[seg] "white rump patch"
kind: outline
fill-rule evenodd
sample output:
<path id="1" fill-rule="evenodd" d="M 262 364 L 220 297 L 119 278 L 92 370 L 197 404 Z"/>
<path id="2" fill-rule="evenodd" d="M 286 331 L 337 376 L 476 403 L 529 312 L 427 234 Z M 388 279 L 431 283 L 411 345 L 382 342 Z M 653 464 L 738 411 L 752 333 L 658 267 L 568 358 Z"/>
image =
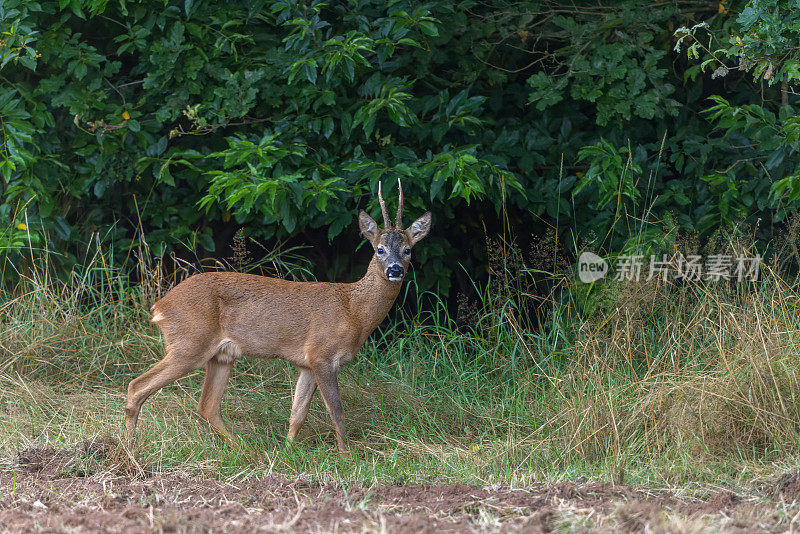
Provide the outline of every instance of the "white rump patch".
<path id="1" fill-rule="evenodd" d="M 220 363 L 232 363 L 234 360 L 242 355 L 241 349 L 236 342 L 230 339 L 226 338 L 219 343 L 217 352 L 215 356 Z"/>
<path id="2" fill-rule="evenodd" d="M 163 314 L 159 312 L 152 317 L 151 321 L 155 323 L 157 323 L 165 318 Z"/>

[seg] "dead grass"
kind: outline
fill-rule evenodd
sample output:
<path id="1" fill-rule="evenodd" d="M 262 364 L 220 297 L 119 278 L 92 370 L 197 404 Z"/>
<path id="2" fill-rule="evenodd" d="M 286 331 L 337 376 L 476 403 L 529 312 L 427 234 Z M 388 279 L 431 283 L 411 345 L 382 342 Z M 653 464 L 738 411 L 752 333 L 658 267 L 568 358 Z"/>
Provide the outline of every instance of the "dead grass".
<path id="1" fill-rule="evenodd" d="M 141 446 L 120 456 L 120 468 L 146 473 L 182 470 L 235 479 L 274 473 L 331 481 L 374 482 L 439 480 L 492 484 L 526 484 L 538 480 L 561 482 L 585 476 L 621 483 L 634 482 L 677 489 L 683 484 L 726 484 L 737 487 L 796 468 L 800 444 L 800 367 L 797 363 L 799 322 L 797 289 L 768 270 L 758 284 L 609 284 L 593 297 L 600 305 L 587 318 L 570 318 L 567 307 L 556 302 L 552 327 L 538 331 L 525 328 L 518 314 L 501 315 L 474 330 L 457 329 L 450 319 L 409 319 L 376 333 L 343 378 L 347 431 L 354 450 L 346 459 L 332 454 L 333 433 L 323 406 L 315 400 L 298 448 L 284 448 L 295 371 L 283 363 L 243 360 L 237 363 L 222 413 L 241 438 L 233 445 L 217 440 L 194 413 L 203 372 L 195 373 L 158 393 L 146 404 L 140 422 Z M 126 383 L 158 360 L 162 350 L 157 332 L 147 321 L 147 303 L 167 285 L 159 275 L 142 276 L 147 286 L 131 287 L 98 259 L 68 280 L 60 283 L 41 273 L 28 280 L 0 305 L 0 460 L 10 467 L 22 450 L 34 448 L 75 448 L 88 441 L 120 436 Z M 497 313 L 495 298 L 482 314 Z"/>
<path id="2" fill-rule="evenodd" d="M 579 330 L 572 356 L 541 396 L 550 431 L 533 436 L 526 443 L 539 450 L 557 447 L 566 464 L 577 458 L 592 464 L 613 459 L 618 465 L 684 455 L 713 464 L 721 459 L 737 461 L 762 460 L 796 455 L 800 450 L 800 367 L 797 362 L 800 316 L 797 312 L 797 291 L 770 272 L 764 281 L 746 287 L 719 288 L 709 284 L 690 284 L 682 287 L 652 282 L 621 288 L 609 306 L 592 316 Z M 530 351 L 534 359 L 547 357 L 534 351 Z"/>

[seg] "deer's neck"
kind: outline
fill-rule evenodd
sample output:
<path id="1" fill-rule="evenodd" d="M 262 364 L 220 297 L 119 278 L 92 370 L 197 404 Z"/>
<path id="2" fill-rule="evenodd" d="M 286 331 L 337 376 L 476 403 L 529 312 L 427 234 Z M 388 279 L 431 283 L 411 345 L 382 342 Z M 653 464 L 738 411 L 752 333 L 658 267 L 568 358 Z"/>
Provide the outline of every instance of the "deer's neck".
<path id="1" fill-rule="evenodd" d="M 376 258 L 373 257 L 364 276 L 352 285 L 350 302 L 353 315 L 357 317 L 361 325 L 361 343 L 363 343 L 369 335 L 383 320 L 392 306 L 401 288 L 401 283 L 388 281 L 382 274 Z"/>

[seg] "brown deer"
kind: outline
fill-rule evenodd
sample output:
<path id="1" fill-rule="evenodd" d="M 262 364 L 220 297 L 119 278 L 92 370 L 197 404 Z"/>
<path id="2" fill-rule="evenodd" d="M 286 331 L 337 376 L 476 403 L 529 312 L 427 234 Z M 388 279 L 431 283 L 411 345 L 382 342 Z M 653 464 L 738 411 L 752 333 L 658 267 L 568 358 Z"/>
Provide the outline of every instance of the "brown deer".
<path id="1" fill-rule="evenodd" d="M 264 358 L 279 358 L 295 364 L 300 371 L 294 394 L 287 441 L 294 441 L 306 418 L 312 396 L 318 386 L 333 423 L 339 451 L 346 451 L 342 422 L 342 405 L 337 378 L 338 369 L 353 359 L 372 332 L 386 316 L 398 294 L 411 257 L 411 248 L 428 234 L 431 224 L 431 212 L 424 214 L 406 229 L 402 229 L 403 194 L 399 180 L 399 203 L 395 225 L 391 225 L 379 183 L 378 196 L 384 220 L 383 230 L 364 210 L 358 216 L 361 233 L 372 245 L 375 251 L 363 278 L 353 283 L 298 282 L 241 273 L 217 272 L 193 275 L 173 288 L 152 307 L 154 321 L 163 333 L 165 357 L 148 371 L 130 382 L 125 412 L 128 443 L 133 445 L 138 417 L 142 405 L 151 394 L 194 370 L 206 366 L 206 373 L 198 406 L 199 413 L 218 434 L 232 438 L 220 415 L 221 400 L 234 362 L 241 355 Z"/>

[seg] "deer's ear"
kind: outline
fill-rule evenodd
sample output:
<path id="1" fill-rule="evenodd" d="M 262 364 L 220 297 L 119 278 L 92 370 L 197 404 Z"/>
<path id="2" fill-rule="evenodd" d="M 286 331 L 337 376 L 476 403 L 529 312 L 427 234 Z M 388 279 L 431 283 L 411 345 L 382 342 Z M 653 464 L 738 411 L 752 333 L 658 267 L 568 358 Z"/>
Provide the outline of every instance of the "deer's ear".
<path id="1" fill-rule="evenodd" d="M 431 225 L 431 212 L 427 212 L 416 220 L 405 230 L 408 235 L 412 246 L 425 237 L 429 233 Z"/>
<path id="2" fill-rule="evenodd" d="M 372 241 L 377 237 L 378 233 L 378 226 L 374 219 L 368 215 L 365 211 L 361 210 L 359 214 L 358 221 L 359 219 L 359 225 L 361 232 L 367 240 Z"/>

